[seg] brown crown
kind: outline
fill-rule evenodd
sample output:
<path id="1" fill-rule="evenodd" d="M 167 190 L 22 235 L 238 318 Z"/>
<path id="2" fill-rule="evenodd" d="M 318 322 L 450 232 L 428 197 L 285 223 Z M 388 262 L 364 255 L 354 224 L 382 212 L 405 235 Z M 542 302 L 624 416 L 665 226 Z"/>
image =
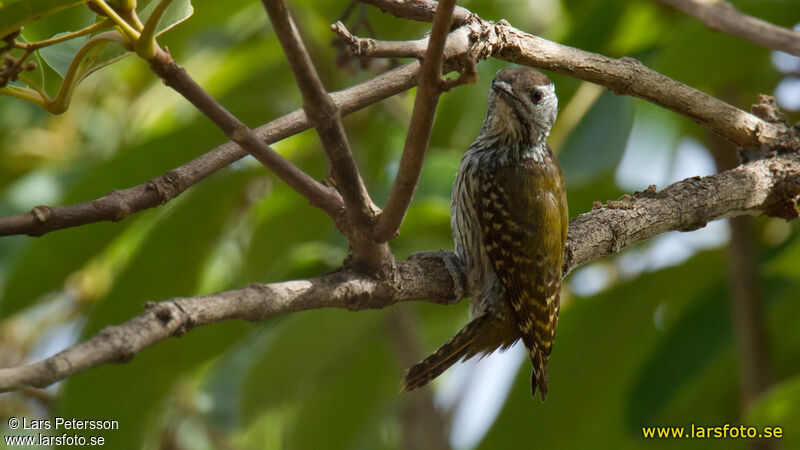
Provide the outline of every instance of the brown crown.
<path id="1" fill-rule="evenodd" d="M 549 85 L 553 83 L 547 76 L 535 69 L 522 66 L 500 69 L 494 78 L 494 81 L 503 81 L 508 83 L 513 86 L 520 87 L 527 90 L 536 86 Z"/>

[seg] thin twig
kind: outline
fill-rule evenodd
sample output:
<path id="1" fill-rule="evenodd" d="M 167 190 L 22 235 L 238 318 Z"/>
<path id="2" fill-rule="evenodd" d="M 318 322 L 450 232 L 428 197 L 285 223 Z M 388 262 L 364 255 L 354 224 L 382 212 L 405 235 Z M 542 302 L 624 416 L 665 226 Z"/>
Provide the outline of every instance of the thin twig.
<path id="1" fill-rule="evenodd" d="M 283 49 L 303 98 L 303 109 L 314 125 L 329 159 L 332 180 L 344 201 L 347 226 L 341 230 L 349 239 L 355 264 L 364 265 L 367 270 L 375 271 L 390 263 L 392 258 L 388 247 L 375 242 L 370 236 L 369 232 L 378 209 L 372 202 L 359 172 L 343 127 L 339 110 L 325 89 L 286 6 L 282 0 L 262 0 Z"/>
<path id="2" fill-rule="evenodd" d="M 359 209 L 365 216 L 371 213 L 372 205 L 358 171 L 342 126 L 338 108 L 325 89 L 322 83 L 299 33 L 285 5 L 282 0 L 264 0 L 263 2 L 294 75 L 302 96 L 304 110 L 317 130 L 324 147 L 331 161 L 331 167 L 337 187 L 342 193 L 347 208 Z"/>
<path id="3" fill-rule="evenodd" d="M 446 39 L 451 25 L 455 0 L 443 0 L 437 8 L 427 49 L 423 63 L 412 115 L 406 138 L 403 153 L 393 187 L 385 207 L 379 218 L 375 233 L 376 239 L 382 242 L 392 239 L 396 236 L 417 187 L 424 159 L 430 139 L 436 109 L 441 92 L 442 68 Z"/>
<path id="4" fill-rule="evenodd" d="M 800 32 L 785 28 L 742 13 L 729 3 L 721 0 L 712 1 L 704 0 L 657 0 L 701 20 L 705 26 L 712 30 L 732 35 L 770 49 L 782 51 L 800 57 Z"/>
<path id="5" fill-rule="evenodd" d="M 27 43 L 25 42 L 15 42 L 15 47 L 21 49 L 29 51 L 33 51 L 69 40 L 105 29 L 110 27 L 114 24 L 107 18 L 104 19 L 94 24 L 74 32 L 64 34 L 45 40 Z"/>
<path id="6" fill-rule="evenodd" d="M 432 22 L 437 8 L 437 2 L 428 0 L 398 1 L 366 0 L 359 0 L 363 3 L 375 6 L 386 12 L 395 16 L 417 21 Z M 474 18 L 474 14 L 462 7 L 455 7 L 452 22 L 454 26 L 460 26 L 470 21 Z"/>
<path id="7" fill-rule="evenodd" d="M 127 362 L 143 349 L 172 336 L 180 336 L 191 328 L 234 319 L 252 321 L 312 309 L 333 307 L 354 310 L 382 308 L 399 302 L 423 299 L 438 303 L 451 303 L 456 287 L 451 274 L 439 258 L 417 258 L 409 261 L 395 263 L 387 277 L 376 278 L 353 270 L 343 270 L 313 279 L 250 285 L 241 289 L 192 298 L 177 298 L 149 305 L 147 311 L 122 324 L 105 328 L 89 340 L 71 347 L 47 359 L 25 366 L 0 369 L 0 392 L 15 390 L 30 386 L 42 387 L 103 364 Z M 656 193 L 655 188 L 610 202 L 572 220 L 570 224 L 563 272 L 565 276 L 576 267 L 605 257 L 662 233 L 675 230 L 687 231 L 703 227 L 710 221 L 726 217 L 763 212 L 780 214 L 794 208 L 800 188 L 800 156 L 793 154 L 749 163 L 712 176 L 692 178 L 675 183 Z"/>
<path id="8" fill-rule="evenodd" d="M 95 200 L 64 206 L 37 206 L 31 212 L 0 218 L 0 236 L 20 234 L 39 236 L 56 230 L 103 221 L 119 221 L 132 214 L 164 204 L 215 172 L 246 156 L 247 152 L 234 142 L 229 141 L 184 164 L 142 184 L 121 190 L 114 190 Z M 347 89 L 331 94 L 344 116 L 413 87 L 420 71 L 420 64 L 415 61 Z M 276 119 L 254 130 L 258 139 L 270 144 L 308 129 L 312 126 L 301 108 Z"/>
<path id="9" fill-rule="evenodd" d="M 359 38 L 350 33 L 342 22 L 338 21 L 330 27 L 347 46 L 348 51 L 355 57 L 368 56 L 378 58 L 402 58 L 413 57 L 422 59 L 428 49 L 429 39 L 422 39 L 410 41 L 380 41 L 370 38 Z"/>

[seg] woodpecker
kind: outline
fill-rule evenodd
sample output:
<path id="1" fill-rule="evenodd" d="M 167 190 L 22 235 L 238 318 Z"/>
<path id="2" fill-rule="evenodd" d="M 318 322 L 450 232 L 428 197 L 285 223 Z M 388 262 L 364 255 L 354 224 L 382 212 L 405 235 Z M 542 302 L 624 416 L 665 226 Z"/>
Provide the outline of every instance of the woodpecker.
<path id="1" fill-rule="evenodd" d="M 521 338 L 532 364 L 531 395 L 535 395 L 538 386 L 541 402 L 546 398 L 548 383 L 547 364 L 554 340 L 559 310 L 562 265 L 568 226 L 568 207 L 563 176 L 557 160 L 546 141 L 557 115 L 557 99 L 552 81 L 539 71 L 524 66 L 501 69 L 493 79 L 489 93 L 487 113 L 480 132 L 463 157 L 455 181 L 451 202 L 451 226 L 457 256 L 465 267 L 469 286 L 471 321 L 434 353 L 407 371 L 403 383 L 403 392 L 425 385 L 457 361 L 506 349 Z"/>

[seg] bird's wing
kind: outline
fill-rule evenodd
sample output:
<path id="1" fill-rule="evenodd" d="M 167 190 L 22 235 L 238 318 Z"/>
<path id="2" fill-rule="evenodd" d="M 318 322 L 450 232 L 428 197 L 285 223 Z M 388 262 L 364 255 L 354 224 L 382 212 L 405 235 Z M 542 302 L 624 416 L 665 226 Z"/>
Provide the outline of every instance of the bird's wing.
<path id="1" fill-rule="evenodd" d="M 534 382 L 540 387 L 540 395 L 545 396 L 547 383 L 546 360 L 551 351 L 559 309 L 562 261 L 568 223 L 566 200 L 561 172 L 557 165 L 541 164 L 532 161 L 483 172 L 481 176 L 481 197 L 478 201 L 479 219 L 488 256 L 504 289 L 509 308 L 534 366 Z"/>

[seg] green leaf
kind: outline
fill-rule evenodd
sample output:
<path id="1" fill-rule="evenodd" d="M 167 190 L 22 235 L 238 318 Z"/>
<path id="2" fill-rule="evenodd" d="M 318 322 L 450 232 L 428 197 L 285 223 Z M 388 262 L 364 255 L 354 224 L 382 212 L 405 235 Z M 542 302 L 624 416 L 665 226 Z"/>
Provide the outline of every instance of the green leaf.
<path id="1" fill-rule="evenodd" d="M 106 41 L 98 44 L 88 51 L 77 68 L 73 83 L 71 87 L 75 86 L 92 73 L 101 68 L 121 59 L 130 53 L 117 42 Z M 63 63 L 68 57 L 73 48 L 53 49 L 61 44 L 45 48 L 39 52 L 43 54 L 49 54 L 48 50 L 58 52 L 57 59 L 62 62 L 58 67 L 52 66 L 63 77 L 65 76 L 72 60 L 64 68 Z M 83 41 L 82 45 L 89 41 L 88 37 Z M 81 48 L 79 47 L 73 50 L 76 52 Z M 63 45 L 71 42 L 66 41 Z M 72 53 L 74 59 L 75 53 Z"/>
<path id="2" fill-rule="evenodd" d="M 117 43 L 109 41 L 99 44 L 91 49 L 83 58 L 78 67 L 72 85 L 68 88 L 72 88 L 96 70 L 120 60 L 130 53 Z M 93 37 L 86 35 L 50 46 L 43 48 L 39 51 L 42 58 L 58 73 L 64 78 L 80 49 Z M 157 36 L 162 34 L 186 20 L 194 13 L 190 0 L 178 0 L 170 3 L 161 19 L 157 28 Z M 141 10 L 140 19 L 145 23 L 159 2 L 151 1 Z M 73 32 L 72 31 L 55 34 L 52 38 L 62 36 Z"/>
<path id="3" fill-rule="evenodd" d="M 634 113 L 634 100 L 627 96 L 618 96 L 606 90 L 599 98 L 567 138 L 559 155 L 559 159 L 568 186 L 573 189 L 590 183 L 617 166 L 624 152 L 633 123 Z"/>
<path id="4" fill-rule="evenodd" d="M 159 22 L 159 24 L 156 28 L 157 32 L 155 36 L 159 36 L 185 21 L 192 15 L 194 11 L 190 0 L 173 0 L 166 9 Z M 146 23 L 155 8 L 161 2 L 157 0 L 152 0 L 138 13 L 142 23 Z"/>
<path id="5" fill-rule="evenodd" d="M 43 60 L 63 78 L 64 78 L 76 54 L 89 38 L 88 36 L 83 36 L 72 39 L 40 49 L 38 52 Z M 72 33 L 71 31 L 56 34 L 51 38 L 55 38 Z"/>
<path id="6" fill-rule="evenodd" d="M 0 38 L 7 35 L 26 24 L 34 21 L 43 16 L 53 14 L 64 9 L 80 4 L 87 3 L 88 0 L 13 0 L 9 1 L 0 1 Z"/>

